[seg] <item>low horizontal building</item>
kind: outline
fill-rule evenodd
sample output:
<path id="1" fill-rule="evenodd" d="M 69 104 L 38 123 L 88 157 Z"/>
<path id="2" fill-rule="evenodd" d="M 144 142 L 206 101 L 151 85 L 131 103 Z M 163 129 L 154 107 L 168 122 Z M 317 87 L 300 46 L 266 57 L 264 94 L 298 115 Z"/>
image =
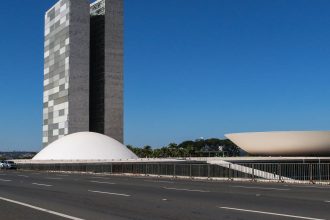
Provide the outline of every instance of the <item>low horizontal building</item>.
<path id="1" fill-rule="evenodd" d="M 242 149 L 252 155 L 279 156 L 325 156 L 330 155 L 330 131 L 275 131 L 271 132 L 258 132 L 238 133 L 226 134 L 225 136 L 228 138 Z"/>

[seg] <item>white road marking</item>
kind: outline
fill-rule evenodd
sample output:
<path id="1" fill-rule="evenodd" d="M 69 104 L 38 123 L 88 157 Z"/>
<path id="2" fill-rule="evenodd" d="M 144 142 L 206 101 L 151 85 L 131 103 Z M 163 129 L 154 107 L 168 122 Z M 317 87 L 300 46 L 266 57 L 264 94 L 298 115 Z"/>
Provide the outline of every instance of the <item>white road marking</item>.
<path id="1" fill-rule="evenodd" d="M 62 180 L 64 178 L 56 177 L 47 177 L 44 179 L 55 180 Z"/>
<path id="2" fill-rule="evenodd" d="M 13 180 L 1 179 L 0 180 L 0 181 L 7 182 L 9 182 Z"/>
<path id="3" fill-rule="evenodd" d="M 277 188 L 261 187 L 257 187 L 241 186 L 231 186 L 229 187 L 238 188 L 252 189 L 256 189 L 269 190 L 275 190 L 284 191 L 288 191 L 291 189 L 283 188 Z"/>
<path id="4" fill-rule="evenodd" d="M 323 202 L 330 203 L 330 200 L 327 200 Z"/>
<path id="5" fill-rule="evenodd" d="M 329 187 L 325 186 L 324 187 L 320 186 L 293 186 L 291 187 L 304 188 L 310 188 L 325 189 L 329 189 Z"/>
<path id="6" fill-rule="evenodd" d="M 124 194 L 117 193 L 105 192 L 99 191 L 87 190 L 90 192 L 104 194 L 115 195 L 120 196 L 129 197 L 132 195 Z"/>
<path id="7" fill-rule="evenodd" d="M 107 182 L 93 181 L 89 181 L 93 183 L 107 184 L 112 185 L 116 184 L 117 183 Z"/>
<path id="8" fill-rule="evenodd" d="M 89 177 L 91 178 L 98 179 L 102 179 L 109 180 L 109 178 L 101 177 Z"/>
<path id="9" fill-rule="evenodd" d="M 18 175 L 16 176 L 28 178 L 30 176 L 22 175 Z"/>
<path id="10" fill-rule="evenodd" d="M 66 175 L 58 174 L 57 176 L 66 177 L 70 175 Z"/>
<path id="11" fill-rule="evenodd" d="M 263 214 L 268 215 L 280 216 L 284 217 L 293 218 L 301 219 L 316 220 L 326 220 L 324 219 L 315 218 L 309 217 L 300 216 L 284 214 L 268 212 L 253 210 L 243 209 L 228 207 L 218 207 L 221 209 L 233 210 L 238 211 L 247 212 Z"/>
<path id="12" fill-rule="evenodd" d="M 169 183 L 173 184 L 175 182 L 168 181 L 164 181 L 158 180 L 160 181 L 150 180 L 143 180 L 146 182 L 159 183 Z"/>
<path id="13" fill-rule="evenodd" d="M 50 187 L 54 185 L 43 184 L 39 183 L 32 183 L 34 185 L 43 186 Z"/>
<path id="14" fill-rule="evenodd" d="M 69 219 L 74 220 L 85 220 L 83 219 L 72 216 L 61 213 L 46 209 L 35 206 L 25 203 L 9 199 L 1 197 L 0 196 L 0 200 L 6 201 L 12 203 L 27 207 L 33 209 L 44 212 L 58 216 Z"/>
<path id="15" fill-rule="evenodd" d="M 209 191 L 203 190 L 193 189 L 189 189 L 179 188 L 175 188 L 163 187 L 164 189 L 173 190 L 182 191 L 197 192 L 203 192 L 201 193 L 211 192 Z"/>
<path id="16" fill-rule="evenodd" d="M 6 176 L 8 174 L 0 174 L 0 176 Z"/>

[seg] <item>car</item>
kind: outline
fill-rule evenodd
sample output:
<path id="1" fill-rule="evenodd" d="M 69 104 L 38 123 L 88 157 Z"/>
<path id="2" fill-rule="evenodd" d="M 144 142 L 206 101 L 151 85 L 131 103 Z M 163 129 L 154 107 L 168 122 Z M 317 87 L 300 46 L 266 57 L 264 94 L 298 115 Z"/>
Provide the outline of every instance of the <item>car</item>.
<path id="1" fill-rule="evenodd" d="M 17 169 L 17 168 L 16 164 L 12 161 L 5 161 L 6 167 L 6 169 Z"/>
<path id="2" fill-rule="evenodd" d="M 0 169 L 5 169 L 6 167 L 6 165 L 5 161 L 0 161 Z"/>

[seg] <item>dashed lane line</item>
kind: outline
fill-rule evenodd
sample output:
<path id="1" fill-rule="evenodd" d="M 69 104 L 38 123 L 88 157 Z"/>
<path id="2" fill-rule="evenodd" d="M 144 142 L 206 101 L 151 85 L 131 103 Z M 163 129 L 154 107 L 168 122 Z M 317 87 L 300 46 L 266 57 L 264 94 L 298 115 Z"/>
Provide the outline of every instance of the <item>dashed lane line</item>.
<path id="1" fill-rule="evenodd" d="M 54 180 L 62 180 L 64 178 L 56 177 L 45 177 L 45 179 Z"/>
<path id="2" fill-rule="evenodd" d="M 168 183 L 172 184 L 175 182 L 169 181 L 164 181 L 158 180 L 160 181 L 154 180 L 144 180 L 145 182 L 158 183 Z"/>
<path id="3" fill-rule="evenodd" d="M 110 182 L 96 181 L 90 181 L 91 183 L 95 183 L 104 184 L 114 185 L 117 183 Z"/>
<path id="4" fill-rule="evenodd" d="M 52 185 L 45 184 L 39 183 L 31 183 L 34 185 L 42 186 L 49 187 L 54 186 Z"/>
<path id="5" fill-rule="evenodd" d="M 100 191 L 88 190 L 89 192 L 102 194 L 115 195 L 120 196 L 129 197 L 132 195 L 118 193 L 106 192 Z"/>
<path id="6" fill-rule="evenodd" d="M 183 191 L 196 192 L 206 193 L 211 192 L 206 190 L 192 189 L 178 188 L 163 187 L 161 188 L 169 190 Z"/>
<path id="7" fill-rule="evenodd" d="M 25 175 L 16 175 L 19 177 L 29 178 L 29 176 Z"/>
<path id="8" fill-rule="evenodd" d="M 109 180 L 109 178 L 103 177 L 91 177 L 89 178 L 96 179 L 100 179 Z"/>

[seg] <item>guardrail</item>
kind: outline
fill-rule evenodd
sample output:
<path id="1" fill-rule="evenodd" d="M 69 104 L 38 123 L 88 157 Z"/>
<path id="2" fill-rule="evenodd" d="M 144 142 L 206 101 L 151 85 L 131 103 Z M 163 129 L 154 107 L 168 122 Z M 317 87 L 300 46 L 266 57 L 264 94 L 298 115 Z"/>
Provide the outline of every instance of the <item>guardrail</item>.
<path id="1" fill-rule="evenodd" d="M 100 173 L 121 174 L 151 175 L 177 177 L 206 178 L 215 179 L 217 178 L 235 180 L 233 179 L 258 180 L 272 180 L 286 182 L 292 181 L 299 182 L 303 181 L 316 183 L 317 182 L 330 183 L 330 163 L 251 163 L 229 164 L 192 164 L 186 163 L 182 164 L 178 163 L 96 163 L 92 164 L 74 163 L 35 164 L 34 164 L 17 164 L 18 169 L 25 170 L 52 171 L 85 172 Z"/>

